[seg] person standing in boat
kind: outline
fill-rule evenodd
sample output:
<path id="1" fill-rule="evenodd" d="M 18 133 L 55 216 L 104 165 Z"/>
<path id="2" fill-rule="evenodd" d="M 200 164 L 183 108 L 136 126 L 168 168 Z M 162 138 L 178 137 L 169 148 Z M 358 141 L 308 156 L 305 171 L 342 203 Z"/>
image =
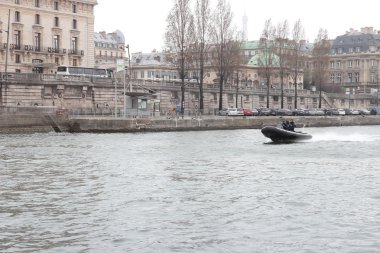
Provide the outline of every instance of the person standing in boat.
<path id="1" fill-rule="evenodd" d="M 290 125 L 289 121 L 283 121 L 282 126 L 283 129 L 285 130 L 289 130 Z"/>
<path id="2" fill-rule="evenodd" d="M 288 130 L 291 131 L 293 131 L 294 133 L 296 126 L 293 120 L 291 120 L 289 124 Z"/>

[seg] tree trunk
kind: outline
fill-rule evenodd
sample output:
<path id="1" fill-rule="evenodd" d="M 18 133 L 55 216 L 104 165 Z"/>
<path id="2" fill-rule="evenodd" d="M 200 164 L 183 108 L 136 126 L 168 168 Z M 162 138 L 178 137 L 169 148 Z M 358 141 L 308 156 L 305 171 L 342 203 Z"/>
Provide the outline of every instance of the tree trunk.
<path id="1" fill-rule="evenodd" d="M 203 54 L 204 46 L 202 46 L 202 50 L 200 58 L 200 74 L 198 78 L 199 80 L 199 110 L 203 113 L 204 108 L 203 93 L 203 89 L 204 65 L 204 59 Z"/>
<path id="2" fill-rule="evenodd" d="M 269 102 L 270 98 L 269 96 L 270 94 L 270 78 L 267 78 L 267 108 L 269 108 L 270 102 L 269 104 L 270 100 Z"/>
<path id="3" fill-rule="evenodd" d="M 219 99 L 219 110 L 222 110 L 223 108 L 223 80 L 224 82 L 223 77 L 221 77 L 220 80 L 220 84 Z"/>
<path id="4" fill-rule="evenodd" d="M 284 85 L 283 76 L 281 76 L 281 109 L 285 108 L 284 107 L 284 87 L 283 87 Z"/>
<path id="5" fill-rule="evenodd" d="M 319 85 L 319 108 L 322 108 L 322 96 L 321 83 Z"/>
<path id="6" fill-rule="evenodd" d="M 294 109 L 297 109 L 298 93 L 298 87 L 297 83 L 298 75 L 298 71 L 297 67 L 299 66 L 296 67 L 295 78 L 295 83 L 294 81 L 295 85 L 295 98 L 294 105 Z"/>

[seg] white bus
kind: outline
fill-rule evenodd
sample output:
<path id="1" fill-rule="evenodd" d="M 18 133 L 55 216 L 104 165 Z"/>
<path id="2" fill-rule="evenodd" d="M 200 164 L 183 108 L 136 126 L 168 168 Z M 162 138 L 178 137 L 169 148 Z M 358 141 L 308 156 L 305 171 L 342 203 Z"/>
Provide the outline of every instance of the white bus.
<path id="1" fill-rule="evenodd" d="M 58 75 L 77 76 L 102 77 L 107 78 L 111 78 L 113 74 L 113 71 L 109 69 L 88 68 L 84 67 L 75 67 L 59 66 L 57 69 L 57 73 Z"/>

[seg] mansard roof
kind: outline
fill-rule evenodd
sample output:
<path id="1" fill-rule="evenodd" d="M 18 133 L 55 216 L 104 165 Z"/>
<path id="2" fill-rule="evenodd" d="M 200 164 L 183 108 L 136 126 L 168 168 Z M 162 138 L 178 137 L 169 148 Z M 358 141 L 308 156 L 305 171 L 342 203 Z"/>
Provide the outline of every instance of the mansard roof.
<path id="1" fill-rule="evenodd" d="M 95 32 L 94 35 L 94 41 L 99 43 L 116 44 L 123 44 L 125 43 L 125 39 L 124 35 L 120 30 L 116 30 L 116 31 L 112 33 L 100 32 L 99 33 Z"/>
<path id="2" fill-rule="evenodd" d="M 332 47 L 332 51 L 336 51 L 340 50 L 340 53 L 349 53 L 355 51 L 358 47 L 360 51 L 361 52 L 365 52 L 369 51 L 371 45 L 372 46 L 376 47 L 376 49 L 380 48 L 380 35 L 378 34 L 374 34 L 358 32 L 354 32 L 356 33 L 347 33 L 344 35 L 338 36 L 334 41 Z"/>

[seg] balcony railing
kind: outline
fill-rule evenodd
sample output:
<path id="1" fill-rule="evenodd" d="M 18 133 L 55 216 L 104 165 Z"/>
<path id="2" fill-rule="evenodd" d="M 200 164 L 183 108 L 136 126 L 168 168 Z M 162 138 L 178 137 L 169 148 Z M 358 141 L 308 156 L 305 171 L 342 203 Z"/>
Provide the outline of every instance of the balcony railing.
<path id="1" fill-rule="evenodd" d="M 66 54 L 73 55 L 84 56 L 84 50 L 77 50 L 61 48 L 49 47 L 44 47 L 32 45 L 25 45 L 9 44 L 9 50 L 12 51 L 34 52 L 48 53 L 57 54 Z M 0 47 L 3 51 L 7 49 L 7 43 L 3 43 L 2 47 Z"/>

